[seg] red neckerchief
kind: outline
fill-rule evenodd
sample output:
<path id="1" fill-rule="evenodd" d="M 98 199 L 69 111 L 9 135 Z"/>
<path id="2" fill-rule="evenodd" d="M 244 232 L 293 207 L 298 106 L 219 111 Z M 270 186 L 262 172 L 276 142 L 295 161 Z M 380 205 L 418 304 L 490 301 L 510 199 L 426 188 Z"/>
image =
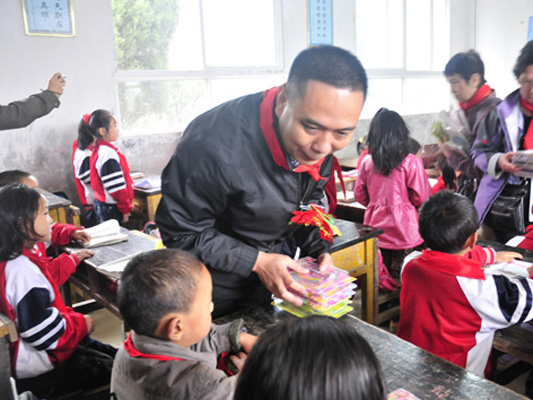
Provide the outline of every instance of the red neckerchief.
<path id="1" fill-rule="evenodd" d="M 153 359 L 161 361 L 185 361 L 185 359 L 180 358 L 161 355 L 156 355 L 143 353 L 137 350 L 134 346 L 132 342 L 132 336 L 131 331 L 127 339 L 124 343 L 124 347 L 126 351 L 131 357 L 149 359 Z"/>
<path id="2" fill-rule="evenodd" d="M 533 122 L 531 122 L 524 138 L 524 150 L 533 149 Z M 529 103 L 522 97 L 521 98 L 521 105 L 524 109 L 529 111 L 533 113 L 533 105 Z"/>
<path id="3" fill-rule="evenodd" d="M 422 250 L 422 256 L 417 259 L 424 263 L 427 267 L 449 275 L 460 276 L 473 279 L 485 280 L 485 274 L 481 267 L 480 262 L 456 255 L 430 250 Z"/>
<path id="4" fill-rule="evenodd" d="M 284 153 L 278 140 L 274 127 L 273 109 L 276 97 L 280 87 L 276 87 L 265 91 L 263 96 L 263 100 L 260 106 L 260 127 L 266 142 L 270 150 L 275 163 L 287 170 L 290 170 Z M 292 171 L 295 172 L 307 172 L 311 176 L 313 180 L 318 181 L 321 179 L 327 179 L 320 175 L 320 168 L 325 158 L 312 165 L 307 165 L 301 164 Z"/>
<path id="5" fill-rule="evenodd" d="M 479 103 L 484 99 L 489 96 L 489 95 L 492 91 L 492 90 L 488 84 L 483 84 L 477 91 L 468 101 L 459 103 L 461 109 L 465 111 L 473 107 Z"/>

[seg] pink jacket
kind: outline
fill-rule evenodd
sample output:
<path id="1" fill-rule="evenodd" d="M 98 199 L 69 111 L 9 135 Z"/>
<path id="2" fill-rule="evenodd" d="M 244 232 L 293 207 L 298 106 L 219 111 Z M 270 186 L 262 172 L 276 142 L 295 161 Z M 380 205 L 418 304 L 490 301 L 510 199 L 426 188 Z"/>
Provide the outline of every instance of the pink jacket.
<path id="1" fill-rule="evenodd" d="M 423 242 L 418 229 L 418 208 L 431 196 L 432 192 L 422 161 L 414 155 L 410 154 L 387 176 L 377 173 L 371 156 L 367 156 L 363 162 L 355 186 L 355 199 L 367 208 L 365 212 L 364 224 L 374 227 L 383 229 L 384 233 L 378 237 L 380 248 L 397 250 L 413 248 Z"/>

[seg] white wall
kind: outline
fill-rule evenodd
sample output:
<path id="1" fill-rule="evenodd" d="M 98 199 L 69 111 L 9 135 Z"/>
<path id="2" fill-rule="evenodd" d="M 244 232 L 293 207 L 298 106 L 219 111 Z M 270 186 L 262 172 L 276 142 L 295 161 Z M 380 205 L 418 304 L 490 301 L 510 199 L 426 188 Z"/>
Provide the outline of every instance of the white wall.
<path id="1" fill-rule="evenodd" d="M 512 71 L 520 50 L 526 43 L 529 17 L 533 15 L 533 0 L 513 0 L 509 1 L 493 0 L 477 0 L 476 15 L 475 46 L 481 55 L 485 65 L 487 82 L 496 90 L 499 97 L 503 98 L 518 87 L 517 82 Z"/>

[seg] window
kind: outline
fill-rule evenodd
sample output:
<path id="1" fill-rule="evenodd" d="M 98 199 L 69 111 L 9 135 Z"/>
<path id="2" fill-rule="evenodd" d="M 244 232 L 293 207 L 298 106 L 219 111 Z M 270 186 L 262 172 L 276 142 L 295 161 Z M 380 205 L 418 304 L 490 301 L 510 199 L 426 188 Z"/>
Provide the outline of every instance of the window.
<path id="1" fill-rule="evenodd" d="M 369 93 L 362 117 L 371 118 L 380 107 L 386 107 L 403 114 L 429 113 L 448 108 L 450 99 L 449 89 L 443 74 L 444 67 L 449 58 L 450 48 L 450 24 L 448 0 L 356 0 L 356 40 L 357 54 L 367 70 L 369 78 Z"/>
<path id="2" fill-rule="evenodd" d="M 284 79 L 281 44 L 280 0 L 112 0 L 118 69 L 116 76 L 122 129 L 127 132 L 166 132 L 182 130 L 195 116 L 224 101 L 283 83 Z"/>

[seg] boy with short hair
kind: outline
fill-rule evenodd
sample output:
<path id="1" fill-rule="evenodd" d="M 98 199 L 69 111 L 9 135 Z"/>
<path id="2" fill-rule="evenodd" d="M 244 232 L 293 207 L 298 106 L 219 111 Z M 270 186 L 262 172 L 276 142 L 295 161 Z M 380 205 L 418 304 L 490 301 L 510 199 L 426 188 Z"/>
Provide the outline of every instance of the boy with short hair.
<path id="1" fill-rule="evenodd" d="M 420 209 L 419 220 L 420 233 L 429 249 L 407 256 L 402 274 L 401 313 L 397 336 L 483 377 L 487 364 L 495 331 L 533 318 L 532 300 L 533 280 L 520 277 L 510 279 L 502 275 L 488 275 L 482 269 L 487 259 L 487 251 L 476 244 L 477 239 L 478 217 L 473 203 L 465 197 L 445 189 L 429 198 Z M 514 258 L 522 258 L 518 252 L 497 252 L 495 262 L 510 262 Z"/>
<path id="2" fill-rule="evenodd" d="M 224 372 L 216 369 L 218 356 L 225 352 L 250 351 L 257 338 L 241 331 L 242 319 L 220 326 L 211 324 L 212 300 L 212 283 L 210 275 L 205 266 L 192 254 L 177 249 L 163 249 L 140 254 L 130 261 L 122 275 L 118 293 L 118 305 L 123 319 L 133 330 L 117 354 L 112 374 L 111 391 L 119 399 L 232 399 L 237 377 L 227 377 Z M 230 356 L 231 360 L 240 371 L 246 355 L 240 352 L 237 356 Z"/>

